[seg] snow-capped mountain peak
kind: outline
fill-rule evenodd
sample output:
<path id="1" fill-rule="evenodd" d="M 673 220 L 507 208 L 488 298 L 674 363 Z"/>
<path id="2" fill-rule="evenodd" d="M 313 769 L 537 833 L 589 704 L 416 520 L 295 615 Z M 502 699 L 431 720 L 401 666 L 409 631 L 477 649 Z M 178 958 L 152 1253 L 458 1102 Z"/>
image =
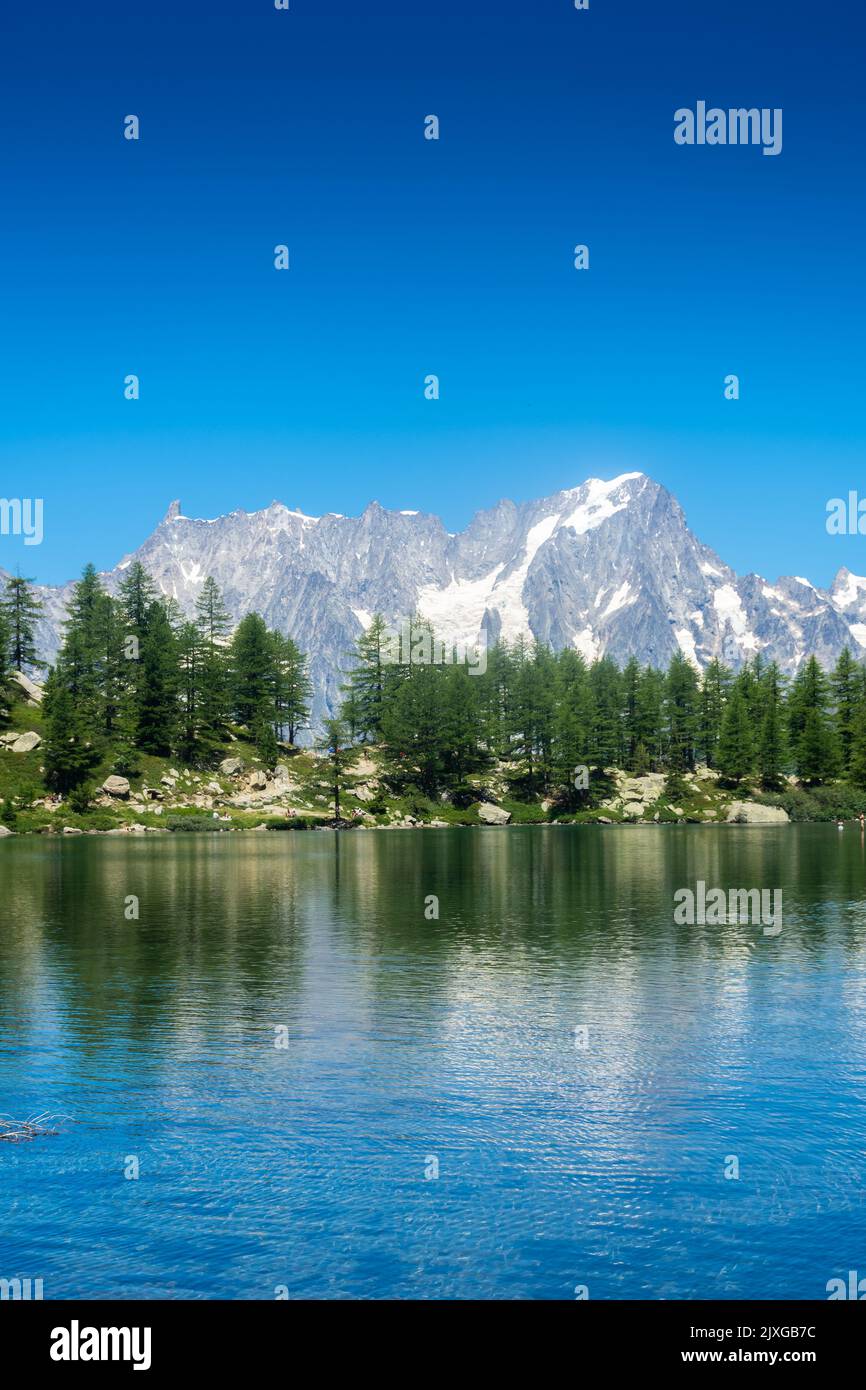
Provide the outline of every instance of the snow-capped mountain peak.
<path id="1" fill-rule="evenodd" d="M 394 623 L 420 610 L 448 643 L 473 644 L 483 632 L 488 640 L 524 638 L 577 649 L 589 660 L 606 653 L 622 663 L 631 656 L 663 667 L 677 649 L 700 667 L 717 655 L 734 667 L 760 653 L 790 673 L 811 653 L 828 666 L 846 643 L 861 659 L 866 653 L 866 579 L 841 569 L 830 591 L 822 591 L 800 576 L 768 581 L 755 573 L 741 578 L 691 533 L 677 500 L 645 474 L 636 471 L 607 480 L 594 477 L 546 498 L 518 504 L 505 500 L 475 515 L 464 531 L 450 535 L 436 516 L 411 509 L 389 510 L 372 501 L 357 518 L 331 513 L 316 517 L 276 500 L 262 510 L 201 519 L 185 516 L 176 500 L 144 543 L 102 578 L 114 592 L 131 562 L 140 559 L 165 593 L 191 612 L 206 576 L 216 579 L 235 618 L 255 608 L 271 626 L 290 633 L 310 655 L 318 718 L 336 704 L 355 640 L 378 610 Z M 40 640 L 49 658 L 57 650 L 69 588 L 40 590 L 46 607 Z"/>

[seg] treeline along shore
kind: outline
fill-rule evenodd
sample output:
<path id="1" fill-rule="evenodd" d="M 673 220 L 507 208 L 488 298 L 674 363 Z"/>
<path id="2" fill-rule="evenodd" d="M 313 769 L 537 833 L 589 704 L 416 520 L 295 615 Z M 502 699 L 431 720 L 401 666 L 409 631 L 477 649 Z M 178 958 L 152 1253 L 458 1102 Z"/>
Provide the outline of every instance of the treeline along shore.
<path id="1" fill-rule="evenodd" d="M 340 708 L 317 729 L 310 729 L 311 688 L 306 653 L 251 612 L 234 624 L 214 580 L 204 580 L 192 618 L 160 593 L 142 566 L 133 562 L 114 596 L 106 592 L 93 566 L 87 566 L 71 595 L 61 650 L 48 669 L 34 643 L 39 607 L 27 579 L 8 579 L 0 608 L 0 688 L 4 693 L 0 739 L 0 820 L 6 831 L 66 829 L 250 828 L 254 825 L 382 825 L 613 821 L 692 821 L 847 818 L 866 810 L 866 666 L 845 649 L 831 672 L 810 656 L 791 679 L 759 655 L 735 672 L 716 659 L 701 671 L 677 652 L 664 670 L 630 661 L 622 668 L 605 656 L 590 663 L 574 648 L 558 652 L 526 640 L 494 645 L 480 663 L 472 652 L 436 660 L 445 648 L 420 615 L 403 621 L 399 644 L 382 615 L 375 615 L 346 661 Z"/>

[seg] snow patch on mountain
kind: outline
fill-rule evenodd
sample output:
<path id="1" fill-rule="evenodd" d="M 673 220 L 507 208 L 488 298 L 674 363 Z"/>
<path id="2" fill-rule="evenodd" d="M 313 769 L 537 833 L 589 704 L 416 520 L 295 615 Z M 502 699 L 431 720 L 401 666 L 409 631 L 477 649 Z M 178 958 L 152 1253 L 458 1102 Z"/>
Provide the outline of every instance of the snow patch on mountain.
<path id="1" fill-rule="evenodd" d="M 645 477 L 640 473 L 623 474 L 608 482 L 593 477 L 574 491 L 582 495 L 579 503 L 570 514 L 562 519 L 562 525 L 573 530 L 579 535 L 584 534 L 626 507 L 629 500 L 623 485 L 631 481 Z"/>
<path id="2" fill-rule="evenodd" d="M 717 588 L 713 596 L 713 604 L 720 621 L 728 624 L 742 646 L 756 652 L 759 644 L 756 637 L 750 630 L 746 614 L 739 594 L 732 584 L 725 584 Z"/>
<path id="3" fill-rule="evenodd" d="M 857 576 L 846 570 L 841 570 L 836 578 L 831 594 L 832 600 L 840 610 L 848 609 L 861 601 L 861 596 L 866 595 L 866 577 Z"/>

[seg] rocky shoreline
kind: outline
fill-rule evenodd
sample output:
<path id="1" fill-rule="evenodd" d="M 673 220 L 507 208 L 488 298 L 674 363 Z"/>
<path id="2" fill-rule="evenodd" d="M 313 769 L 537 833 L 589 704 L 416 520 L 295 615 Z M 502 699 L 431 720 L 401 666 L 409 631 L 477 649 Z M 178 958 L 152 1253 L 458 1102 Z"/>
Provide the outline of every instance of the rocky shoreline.
<path id="1" fill-rule="evenodd" d="M 33 800 L 26 810 L 40 819 L 35 825 L 0 826 L 0 834 L 116 835 L 170 833 L 185 831 L 233 832 L 302 829 L 421 829 L 583 824 L 645 826 L 677 824 L 776 825 L 790 822 L 785 809 L 720 790 L 717 775 L 704 766 L 684 776 L 682 805 L 672 802 L 665 792 L 665 777 L 654 772 L 637 777 L 613 768 L 605 770 L 610 794 L 595 807 L 567 815 L 549 798 L 519 804 L 510 799 L 505 766 L 498 767 L 473 790 L 478 800 L 457 809 L 445 795 L 423 813 L 413 812 L 389 794 L 375 748 L 364 751 L 340 800 L 346 812 L 336 819 L 328 797 L 315 790 L 316 755 L 309 751 L 288 756 L 269 770 L 237 754 L 225 757 L 213 771 L 201 772 L 169 765 L 136 781 L 112 772 L 92 795 L 87 809 L 71 815 L 68 800 L 51 792 Z M 34 754 L 40 737 L 31 733 L 26 750 L 7 742 L 6 749 Z"/>

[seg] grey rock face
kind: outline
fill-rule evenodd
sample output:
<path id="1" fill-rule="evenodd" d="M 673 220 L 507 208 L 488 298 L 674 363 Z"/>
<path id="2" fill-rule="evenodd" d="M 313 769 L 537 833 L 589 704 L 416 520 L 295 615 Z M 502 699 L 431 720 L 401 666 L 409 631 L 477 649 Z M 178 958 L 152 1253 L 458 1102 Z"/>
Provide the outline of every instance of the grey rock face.
<path id="1" fill-rule="evenodd" d="M 141 561 L 167 593 L 189 614 L 207 575 L 215 578 L 235 619 L 255 608 L 269 625 L 292 635 L 310 655 L 316 724 L 336 707 L 355 641 L 377 610 L 394 624 L 420 610 L 449 644 L 524 637 L 581 651 L 589 660 L 606 653 L 621 663 L 633 655 L 643 662 L 664 665 L 678 649 L 701 667 L 716 655 L 735 668 L 759 652 L 790 674 L 812 653 L 828 666 L 846 643 L 860 660 L 866 655 L 866 580 L 841 569 L 830 591 L 819 590 L 802 578 L 783 578 L 771 584 L 755 573 L 741 578 L 690 532 L 677 500 L 644 474 L 630 473 L 606 483 L 595 478 L 541 500 L 521 504 L 505 501 L 477 514 L 464 532 L 450 536 L 434 515 L 387 511 L 374 501 L 359 517 L 309 517 L 275 502 L 256 514 L 239 511 L 209 521 L 185 517 L 176 502 L 150 537 L 102 579 L 113 593 L 133 558 Z M 46 658 L 57 652 L 71 586 L 39 590 L 45 608 L 39 638 Z"/>
<path id="2" fill-rule="evenodd" d="M 753 824 L 760 825 L 789 823 L 788 813 L 782 807 L 775 807 L 747 801 L 736 801 L 730 804 L 726 820 L 730 824 Z"/>

